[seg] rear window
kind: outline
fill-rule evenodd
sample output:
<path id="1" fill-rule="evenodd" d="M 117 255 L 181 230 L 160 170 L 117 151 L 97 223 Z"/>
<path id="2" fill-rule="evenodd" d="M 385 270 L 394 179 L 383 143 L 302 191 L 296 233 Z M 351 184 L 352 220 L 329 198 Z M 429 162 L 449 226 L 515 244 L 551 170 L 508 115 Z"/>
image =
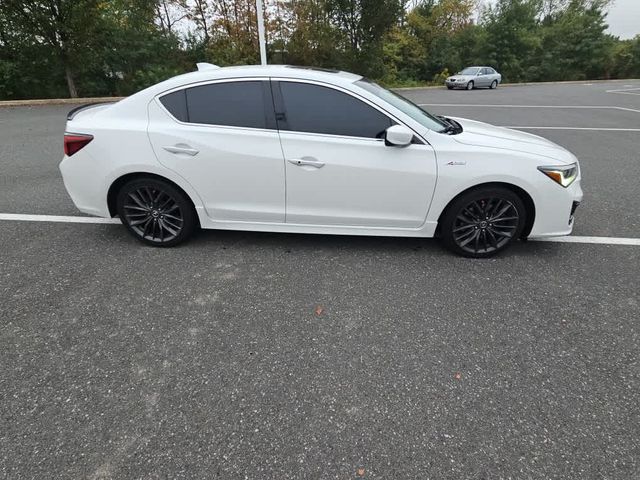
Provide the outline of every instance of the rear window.
<path id="1" fill-rule="evenodd" d="M 259 81 L 243 81 L 241 82 L 228 82 L 211 84 L 188 88 L 162 96 L 160 100 L 167 110 L 178 120 L 191 123 L 254 128 L 267 128 L 263 82 Z"/>
<path id="2" fill-rule="evenodd" d="M 163 96 L 159 99 L 166 109 L 177 119 L 184 122 L 188 121 L 187 107 L 185 90 L 180 90 Z"/>

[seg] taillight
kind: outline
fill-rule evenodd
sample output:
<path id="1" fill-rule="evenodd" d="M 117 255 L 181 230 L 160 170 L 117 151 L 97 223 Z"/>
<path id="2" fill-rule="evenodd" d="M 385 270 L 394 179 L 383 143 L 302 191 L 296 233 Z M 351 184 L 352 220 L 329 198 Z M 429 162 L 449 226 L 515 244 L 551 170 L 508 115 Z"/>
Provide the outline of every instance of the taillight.
<path id="1" fill-rule="evenodd" d="M 64 134 L 64 151 L 67 156 L 71 156 L 80 150 L 93 140 L 93 135 L 75 134 Z"/>

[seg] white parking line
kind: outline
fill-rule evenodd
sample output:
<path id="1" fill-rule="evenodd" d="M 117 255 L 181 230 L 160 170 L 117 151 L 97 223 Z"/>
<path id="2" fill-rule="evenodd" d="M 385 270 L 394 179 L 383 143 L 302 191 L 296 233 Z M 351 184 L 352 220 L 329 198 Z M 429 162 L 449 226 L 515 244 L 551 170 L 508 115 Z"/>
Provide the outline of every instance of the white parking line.
<path id="1" fill-rule="evenodd" d="M 593 127 L 576 127 L 554 126 L 502 126 L 503 128 L 528 130 L 566 130 L 589 131 L 597 131 L 620 132 L 640 132 L 640 129 L 636 128 L 615 128 Z"/>
<path id="2" fill-rule="evenodd" d="M 527 108 L 550 109 L 613 109 L 632 112 L 636 113 L 640 113 L 640 109 L 635 109 L 626 107 L 610 106 L 578 106 L 572 105 L 568 106 L 552 105 L 508 105 L 486 104 L 417 104 L 421 106 L 456 107 L 468 107 L 491 108 Z"/>
<path id="3" fill-rule="evenodd" d="M 563 237 L 553 237 L 536 239 L 532 238 L 531 241 L 557 242 L 560 243 L 574 243 L 593 244 L 616 245 L 625 245 L 640 246 L 640 238 L 603 237 L 587 236 L 565 236 Z"/>
<path id="4" fill-rule="evenodd" d="M 11 221 L 43 222 L 62 223 L 106 224 L 121 224 L 118 218 L 107 218 L 72 216 L 67 216 L 45 215 L 0 213 L 0 220 Z M 598 244 L 615 245 L 625 245 L 640 246 L 640 238 L 601 237 L 589 236 L 567 236 L 563 237 L 552 237 L 548 238 L 530 239 L 533 241 L 539 241 L 569 243 Z"/>
<path id="5" fill-rule="evenodd" d="M 18 221 L 39 222 L 70 223 L 102 224 L 116 224 L 121 223 L 119 219 L 111 218 L 87 217 L 77 216 L 36 215 L 32 214 L 22 214 L 0 213 L 0 220 Z"/>
<path id="6" fill-rule="evenodd" d="M 640 90 L 640 87 L 636 87 L 634 88 L 625 88 L 621 89 L 607 90 L 606 93 L 624 94 L 631 95 L 640 95 L 640 92 L 636 93 L 636 91 Z"/>

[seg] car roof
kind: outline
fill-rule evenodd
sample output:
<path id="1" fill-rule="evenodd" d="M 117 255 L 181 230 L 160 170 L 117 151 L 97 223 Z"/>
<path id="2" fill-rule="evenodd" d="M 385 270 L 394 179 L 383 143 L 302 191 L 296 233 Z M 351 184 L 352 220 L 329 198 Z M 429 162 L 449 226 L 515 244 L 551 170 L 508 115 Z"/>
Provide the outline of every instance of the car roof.
<path id="1" fill-rule="evenodd" d="M 245 78 L 268 77 L 303 79 L 321 81 L 336 85 L 349 84 L 362 79 L 362 76 L 342 71 L 328 69 L 287 65 L 251 65 L 220 67 L 206 65 L 197 71 L 175 76 L 150 88 L 155 90 L 155 94 L 167 90 L 185 85 L 213 80 L 231 78 Z"/>
<path id="2" fill-rule="evenodd" d="M 286 65 L 251 65 L 224 67 L 221 68 L 210 64 L 200 64 L 197 71 L 191 72 L 173 77 L 149 87 L 121 100 L 108 109 L 100 113 L 104 116 L 110 116 L 135 115 L 141 102 L 147 103 L 157 96 L 174 89 L 211 81 L 226 79 L 274 78 L 284 78 L 308 80 L 322 82 L 332 85 L 349 89 L 353 83 L 363 78 L 362 76 L 342 71 L 317 68 Z"/>

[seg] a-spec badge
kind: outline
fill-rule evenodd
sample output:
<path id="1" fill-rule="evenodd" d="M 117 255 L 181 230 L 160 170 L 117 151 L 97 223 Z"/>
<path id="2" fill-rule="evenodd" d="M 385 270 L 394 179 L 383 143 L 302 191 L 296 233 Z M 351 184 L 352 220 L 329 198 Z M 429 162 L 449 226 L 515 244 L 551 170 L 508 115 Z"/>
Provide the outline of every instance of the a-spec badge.
<path id="1" fill-rule="evenodd" d="M 451 161 L 445 164 L 451 166 L 460 165 L 466 165 L 466 161 Z"/>

